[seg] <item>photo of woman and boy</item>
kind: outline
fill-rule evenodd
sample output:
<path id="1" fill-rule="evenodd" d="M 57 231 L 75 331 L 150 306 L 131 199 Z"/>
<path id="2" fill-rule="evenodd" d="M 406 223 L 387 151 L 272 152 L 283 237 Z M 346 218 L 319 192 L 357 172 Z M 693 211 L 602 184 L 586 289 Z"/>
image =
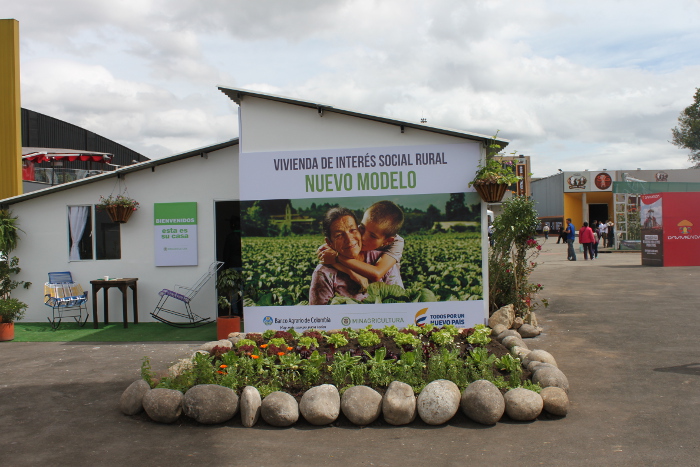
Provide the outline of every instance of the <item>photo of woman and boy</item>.
<path id="1" fill-rule="evenodd" d="M 404 214 L 400 207 L 391 201 L 384 200 L 372 204 L 364 213 L 361 223 L 358 223 L 353 211 L 342 207 L 331 208 L 326 214 L 322 223 L 326 243 L 319 248 L 317 252 L 319 263 L 313 273 L 309 294 L 309 305 L 324 305 L 337 294 L 360 301 L 365 298 L 368 284 L 372 282 L 381 282 L 403 286 L 399 269 L 405 241 L 397 234 L 404 222 Z"/>

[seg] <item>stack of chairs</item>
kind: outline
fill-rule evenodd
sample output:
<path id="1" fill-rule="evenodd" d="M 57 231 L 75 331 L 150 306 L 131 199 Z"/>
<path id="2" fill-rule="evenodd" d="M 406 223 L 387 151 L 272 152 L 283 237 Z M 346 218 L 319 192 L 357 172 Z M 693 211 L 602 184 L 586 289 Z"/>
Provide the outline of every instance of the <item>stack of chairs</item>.
<path id="1" fill-rule="evenodd" d="M 49 281 L 44 284 L 45 304 L 52 308 L 52 317 L 48 319 L 55 331 L 60 325 L 63 318 L 74 318 L 78 325 L 82 327 L 90 316 L 87 308 L 88 292 L 83 290 L 81 284 L 74 282 L 70 272 L 66 271 L 62 272 L 52 272 L 48 273 Z"/>

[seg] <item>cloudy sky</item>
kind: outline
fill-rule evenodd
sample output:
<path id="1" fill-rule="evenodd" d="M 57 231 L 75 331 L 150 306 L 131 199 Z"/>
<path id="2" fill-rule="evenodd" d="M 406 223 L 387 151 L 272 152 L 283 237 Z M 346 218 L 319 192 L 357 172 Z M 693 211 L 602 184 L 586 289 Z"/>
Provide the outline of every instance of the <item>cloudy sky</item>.
<path id="1" fill-rule="evenodd" d="M 240 87 L 327 103 L 339 107 L 411 121 L 427 118 L 428 124 L 486 134 L 496 133 L 512 142 L 507 150 L 532 156 L 534 176 L 547 176 L 561 170 L 688 168 L 687 152 L 668 143 L 680 112 L 691 103 L 696 87 L 700 87 L 700 0 L 489 0 L 295 0 L 257 1 L 231 0 L 0 0 L 0 15 L 20 22 L 22 106 L 79 125 L 155 159 L 237 137 L 236 107 L 216 86 Z"/>

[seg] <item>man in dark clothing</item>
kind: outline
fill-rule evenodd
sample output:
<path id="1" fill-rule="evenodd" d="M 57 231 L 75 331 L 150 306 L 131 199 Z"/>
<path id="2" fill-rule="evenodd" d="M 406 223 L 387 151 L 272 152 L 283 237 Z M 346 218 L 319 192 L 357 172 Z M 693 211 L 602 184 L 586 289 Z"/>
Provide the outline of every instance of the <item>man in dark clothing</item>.
<path id="1" fill-rule="evenodd" d="M 576 261 L 576 255 L 574 247 L 574 244 L 576 236 L 576 231 L 571 219 L 567 218 L 566 220 L 567 224 L 566 231 L 567 235 L 568 253 L 567 259 L 571 261 Z"/>
<path id="2" fill-rule="evenodd" d="M 563 225 L 559 227 L 559 237 L 557 241 L 557 244 L 561 243 L 559 242 L 561 241 L 562 243 L 566 243 L 567 234 L 566 233 L 565 227 Z"/>

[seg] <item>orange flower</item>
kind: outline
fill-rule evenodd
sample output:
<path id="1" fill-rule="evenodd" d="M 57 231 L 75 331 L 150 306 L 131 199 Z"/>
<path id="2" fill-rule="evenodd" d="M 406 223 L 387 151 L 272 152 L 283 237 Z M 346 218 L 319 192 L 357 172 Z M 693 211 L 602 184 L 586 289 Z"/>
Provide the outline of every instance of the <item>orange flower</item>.
<path id="1" fill-rule="evenodd" d="M 222 371 L 217 371 L 218 374 L 223 374 L 221 375 L 226 374 Z"/>
<path id="2" fill-rule="evenodd" d="M 227 365 L 223 364 L 221 364 L 220 367 L 221 368 L 223 369 L 228 367 Z"/>
<path id="3" fill-rule="evenodd" d="M 251 358 L 256 359 L 260 358 L 259 357 L 258 355 L 251 355 Z"/>
<path id="4" fill-rule="evenodd" d="M 293 347 L 287 347 L 288 352 L 289 351 L 292 351 L 293 349 Z"/>
<path id="5" fill-rule="evenodd" d="M 260 345 L 260 348 L 264 349 L 268 347 L 268 344 L 264 344 Z"/>
<path id="6" fill-rule="evenodd" d="M 283 352 L 278 352 L 277 354 L 278 356 L 282 356 L 286 354 Z"/>

